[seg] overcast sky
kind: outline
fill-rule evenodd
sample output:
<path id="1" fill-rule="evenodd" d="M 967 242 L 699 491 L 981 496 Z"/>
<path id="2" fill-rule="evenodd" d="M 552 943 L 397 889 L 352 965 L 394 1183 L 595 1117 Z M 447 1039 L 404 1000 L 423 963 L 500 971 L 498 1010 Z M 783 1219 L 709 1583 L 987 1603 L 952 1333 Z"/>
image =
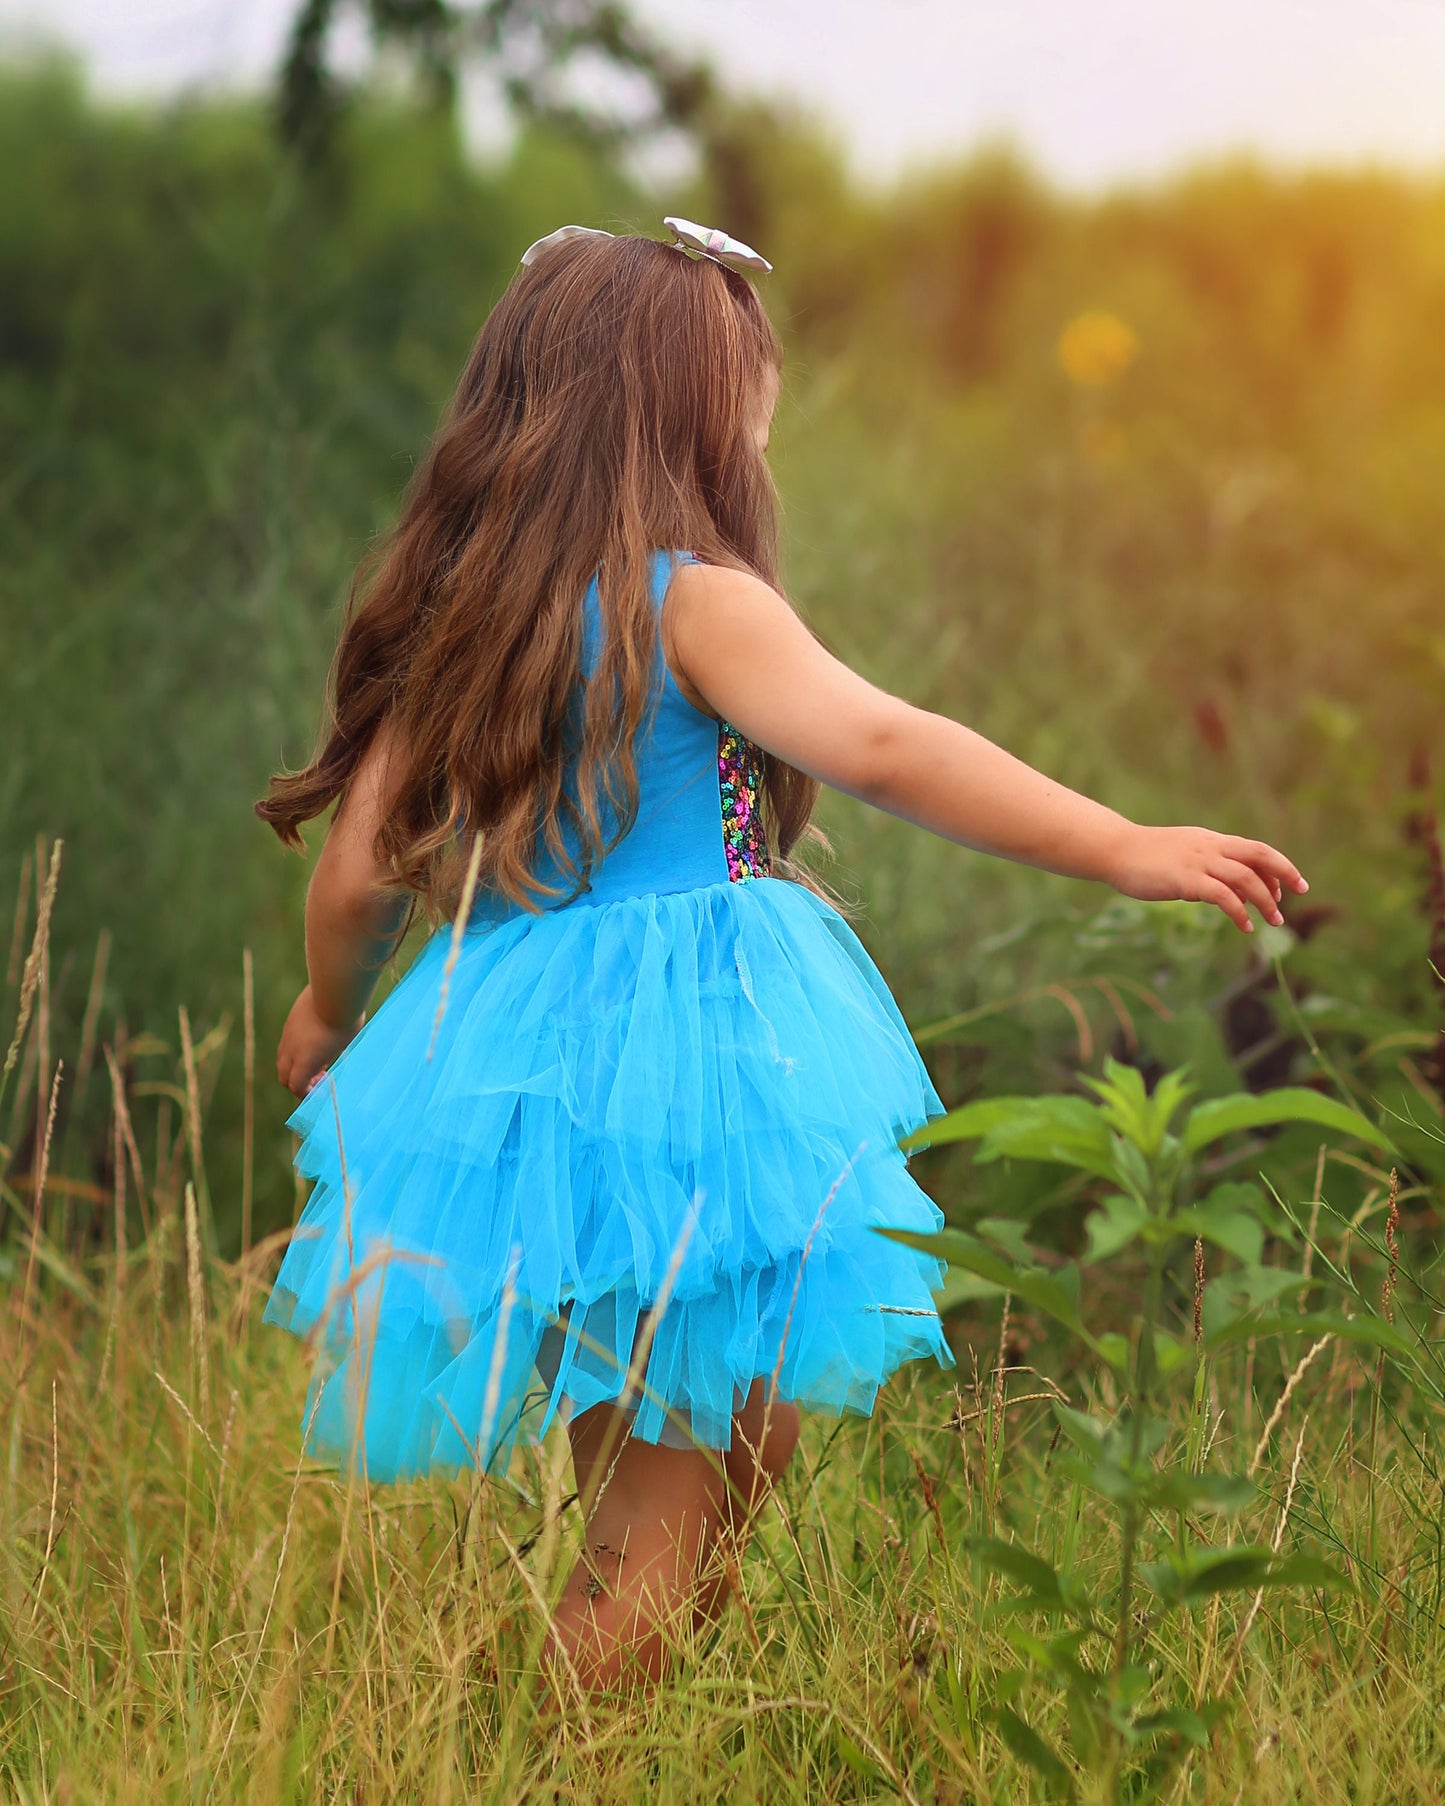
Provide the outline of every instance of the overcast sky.
<path id="1" fill-rule="evenodd" d="M 735 84 L 802 98 L 832 119 L 857 173 L 887 180 L 909 164 L 961 151 L 985 136 L 1009 135 L 1055 179 L 1082 187 L 1164 172 L 1197 157 L 1247 147 L 1290 162 L 1376 160 L 1445 170 L 1445 0 L 779 0 L 777 0 L 632 0 L 635 13 L 680 46 L 706 52 Z M 36 30 L 79 46 L 103 89 L 164 94 L 190 86 L 260 85 L 273 70 L 298 0 L 0 0 L 0 30 L 9 41 Z M 496 141 L 495 111 L 481 92 L 471 102 L 478 144 Z"/>

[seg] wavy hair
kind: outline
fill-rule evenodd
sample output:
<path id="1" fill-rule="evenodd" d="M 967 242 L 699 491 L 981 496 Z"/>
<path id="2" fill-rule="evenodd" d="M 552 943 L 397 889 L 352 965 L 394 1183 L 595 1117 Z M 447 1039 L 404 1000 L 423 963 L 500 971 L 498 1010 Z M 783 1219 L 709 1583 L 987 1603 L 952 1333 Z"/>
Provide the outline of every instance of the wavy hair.
<path id="1" fill-rule="evenodd" d="M 255 810 L 289 846 L 301 847 L 300 825 L 340 799 L 382 725 L 394 731 L 403 760 L 374 847 L 394 889 L 411 892 L 433 922 L 455 907 L 469 855 L 459 822 L 480 833 L 479 883 L 534 911 L 559 890 L 539 875 L 543 851 L 582 891 L 597 864 L 634 823 L 638 800 L 633 743 L 648 707 L 659 644 L 648 570 L 653 549 L 687 547 L 705 561 L 750 572 L 777 588 L 777 495 L 754 429 L 769 366 L 780 368 L 783 348 L 750 281 L 721 265 L 643 236 L 569 238 L 519 270 L 482 326 L 452 401 L 407 490 L 397 525 L 357 570 L 329 679 L 327 713 L 315 755 L 303 771 L 276 774 Z M 764 824 L 779 871 L 812 882 L 787 856 L 801 837 L 823 838 L 808 823 L 819 785 L 770 753 L 764 760 Z M 583 592 L 596 572 L 603 631 L 594 677 L 579 696 Z"/>

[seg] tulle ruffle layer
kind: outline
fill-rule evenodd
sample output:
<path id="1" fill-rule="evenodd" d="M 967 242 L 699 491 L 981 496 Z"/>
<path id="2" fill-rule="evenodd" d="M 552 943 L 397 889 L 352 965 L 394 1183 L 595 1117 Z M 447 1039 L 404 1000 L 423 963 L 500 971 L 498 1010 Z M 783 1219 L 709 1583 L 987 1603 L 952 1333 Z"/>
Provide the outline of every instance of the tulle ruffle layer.
<path id="1" fill-rule="evenodd" d="M 567 908 L 466 932 L 449 975 L 450 933 L 433 936 L 389 998 L 290 1119 L 303 1138 L 296 1164 L 316 1182 L 280 1268 L 264 1319 L 315 1339 L 319 1357 L 303 1415 L 308 1452 L 382 1480 L 503 1462 L 519 1435 L 539 1437 L 554 1418 L 620 1396 L 633 1366 L 636 1436 L 729 1447 L 732 1414 L 755 1379 L 776 1380 L 779 1395 L 821 1412 L 871 1411 L 880 1383 L 905 1360 L 928 1354 L 951 1361 L 931 1299 L 942 1264 L 872 1233 L 874 1224 L 933 1230 L 942 1216 L 909 1174 L 895 1139 L 943 1110 L 886 984 L 841 916 L 802 885 L 765 878 Z M 550 1357 L 537 1372 L 539 1348 L 550 1325 Z"/>

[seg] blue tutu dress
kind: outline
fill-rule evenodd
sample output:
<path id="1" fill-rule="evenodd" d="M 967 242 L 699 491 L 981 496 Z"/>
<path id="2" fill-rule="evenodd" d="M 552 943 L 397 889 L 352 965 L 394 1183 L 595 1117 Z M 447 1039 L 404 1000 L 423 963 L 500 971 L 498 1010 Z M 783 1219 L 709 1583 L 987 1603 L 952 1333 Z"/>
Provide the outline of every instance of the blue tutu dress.
<path id="1" fill-rule="evenodd" d="M 762 764 L 756 747 L 686 700 L 658 652 L 652 705 L 636 744 L 638 818 L 576 899 L 534 914 L 490 892 L 477 898 L 448 976 L 451 929 L 437 930 L 380 1007 L 292 1115 L 299 1171 L 315 1182 L 281 1264 L 263 1319 L 311 1339 L 317 1357 L 301 1421 L 306 1452 L 379 1481 L 503 1465 L 517 1440 L 605 1400 L 624 1404 L 641 1439 L 728 1448 L 733 1413 L 756 1378 L 813 1411 L 871 1413 L 880 1383 L 905 1360 L 928 1355 L 953 1364 L 932 1299 L 943 1264 L 872 1232 L 876 1224 L 931 1232 L 943 1217 L 910 1174 L 896 1140 L 944 1110 L 883 978 L 842 916 L 807 887 L 772 875 L 756 812 Z M 596 659 L 601 629 L 595 577 L 585 596 L 583 674 Z M 653 594 L 659 610 L 676 560 L 690 553 L 654 553 Z"/>

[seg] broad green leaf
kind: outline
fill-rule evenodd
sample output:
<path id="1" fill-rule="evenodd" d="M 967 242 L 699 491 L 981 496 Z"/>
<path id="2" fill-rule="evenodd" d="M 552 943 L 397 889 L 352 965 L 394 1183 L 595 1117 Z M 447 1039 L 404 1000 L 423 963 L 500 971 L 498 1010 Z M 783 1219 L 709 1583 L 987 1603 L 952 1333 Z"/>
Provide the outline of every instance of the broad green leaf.
<path id="1" fill-rule="evenodd" d="M 1055 1460 L 1055 1470 L 1060 1477 L 1074 1480 L 1088 1490 L 1118 1506 L 1142 1502 L 1142 1473 L 1130 1471 L 1110 1452 L 1086 1460 L 1061 1453 Z"/>
<path id="2" fill-rule="evenodd" d="M 1154 1337 L 1155 1367 L 1162 1378 L 1167 1378 L 1196 1359 L 1192 1342 L 1184 1342 L 1162 1331 L 1156 1331 Z"/>
<path id="3" fill-rule="evenodd" d="M 1206 1346 L 1209 1350 L 1252 1338 L 1264 1339 L 1278 1335 L 1307 1334 L 1316 1338 L 1327 1333 L 1349 1342 L 1384 1350 L 1405 1359 L 1413 1359 L 1415 1352 L 1413 1343 L 1403 1330 L 1379 1317 L 1368 1315 L 1346 1318 L 1336 1313 L 1318 1313 L 1237 1318 L 1206 1336 Z"/>
<path id="4" fill-rule="evenodd" d="M 1125 1666 L 1113 1678 L 1113 1694 L 1115 1704 L 1129 1711 L 1146 1696 L 1153 1684 L 1154 1676 L 1150 1667 L 1140 1663 Z"/>
<path id="5" fill-rule="evenodd" d="M 1059 1164 L 1117 1179 L 1110 1134 L 1101 1111 L 1081 1099 L 1065 1096 L 1047 1096 L 1036 1099 L 1033 1110 L 1002 1122 L 985 1134 L 975 1160 L 981 1163 L 1006 1157 Z"/>
<path id="6" fill-rule="evenodd" d="M 1199 1103 L 1188 1116 L 1182 1135 L 1183 1146 L 1192 1154 L 1224 1136 L 1245 1129 L 1290 1122 L 1310 1123 L 1361 1139 L 1385 1150 L 1391 1146 L 1390 1139 L 1356 1110 L 1305 1087 L 1286 1087 L 1258 1094 L 1236 1094 Z"/>
<path id="7" fill-rule="evenodd" d="M 1212 1347 L 1216 1337 L 1221 1337 L 1236 1324 L 1246 1325 L 1243 1332 L 1247 1336 L 1260 1319 L 1252 1314 L 1287 1297 L 1295 1299 L 1310 1289 L 1319 1289 L 1324 1282 L 1319 1276 L 1307 1280 L 1299 1273 L 1280 1268 L 1252 1266 L 1208 1278 L 1203 1301 L 1203 1319 L 1206 1347 Z"/>
<path id="8" fill-rule="evenodd" d="M 1022 1546 L 995 1538 L 969 1538 L 965 1546 L 989 1570 L 1007 1576 L 1025 1590 L 1030 1601 L 1044 1609 L 1063 1610 L 1064 1602 L 1057 1573 L 1051 1565 Z"/>
<path id="9" fill-rule="evenodd" d="M 1166 1130 L 1180 1106 L 1197 1088 L 1190 1078 L 1188 1066 L 1184 1066 L 1163 1075 L 1156 1083 L 1151 1101 L 1162 1122 L 1162 1126 Z"/>
<path id="10" fill-rule="evenodd" d="M 1146 1418 L 1140 1423 L 1138 1460 L 1131 1455 L 1132 1434 L 1127 1418 L 1108 1425 L 1096 1442 L 1087 1426 L 1092 1421 L 1079 1412 L 1070 1418 L 1058 1417 L 1061 1425 L 1085 1459 L 1062 1453 L 1055 1462 L 1058 1474 L 1076 1480 L 1087 1489 L 1117 1504 L 1136 1503 L 1147 1506 L 1153 1502 L 1154 1491 L 1164 1479 L 1151 1460 L 1172 1434 L 1170 1426 L 1163 1418 Z M 1055 1404 L 1056 1413 L 1070 1410 Z"/>
<path id="11" fill-rule="evenodd" d="M 1222 1248 L 1246 1264 L 1257 1265 L 1263 1253 L 1264 1228 L 1253 1214 L 1231 1209 L 1200 1205 L 1175 1213 L 1170 1225 L 1180 1234 L 1198 1238 Z"/>
<path id="12" fill-rule="evenodd" d="M 1161 1149 L 1169 1124 L 1184 1098 L 1195 1089 L 1184 1069 L 1168 1073 L 1158 1082 L 1152 1094 L 1147 1092 L 1139 1069 L 1107 1057 L 1104 1063 L 1105 1077 L 1101 1080 L 1085 1076 L 1082 1080 L 1099 1094 L 1102 1108 L 1111 1125 L 1145 1157 L 1152 1160 Z"/>
<path id="13" fill-rule="evenodd" d="M 1255 1501 L 1256 1493 L 1255 1484 L 1244 1476 L 1214 1473 L 1194 1474 L 1182 1468 L 1152 1474 L 1140 1490 L 1152 1508 L 1171 1511 L 1232 1513 L 1245 1509 Z"/>
<path id="14" fill-rule="evenodd" d="M 1101 1450 L 1112 1424 L 1054 1400 L 1052 1404 L 1053 1413 L 1063 1430 L 1075 1444 L 1086 1453 L 1095 1454 Z"/>
<path id="15" fill-rule="evenodd" d="M 1015 1628 L 1005 1633 L 1009 1643 L 1035 1667 L 1071 1683 L 1092 1687 L 1097 1679 L 1078 1659 L 1078 1651 L 1090 1631 L 1085 1626 L 1050 1638 L 1041 1638 Z"/>
<path id="16" fill-rule="evenodd" d="M 1164 1447 L 1173 1432 L 1172 1426 L 1168 1420 L 1162 1417 L 1143 1416 L 1138 1427 L 1140 1460 L 1147 1461 Z M 1129 1420 L 1126 1415 L 1120 1419 L 1116 1427 L 1121 1443 L 1132 1434 Z"/>
<path id="17" fill-rule="evenodd" d="M 1141 1147 L 1147 1147 L 1152 1133 L 1150 1106 L 1142 1074 L 1137 1068 L 1105 1057 L 1103 1079 L 1080 1074 L 1081 1081 L 1099 1096 L 1103 1115 L 1119 1133 Z"/>
<path id="18" fill-rule="evenodd" d="M 1191 1547 L 1181 1556 L 1176 1550 L 1161 1562 L 1141 1565 L 1140 1574 L 1146 1585 L 1171 1603 L 1186 1604 L 1227 1591 L 1283 1586 L 1344 1586 L 1348 1584 L 1340 1573 L 1318 1557 L 1301 1554 L 1280 1557 L 1264 1545 L 1245 1545 L 1212 1549 Z"/>
<path id="19" fill-rule="evenodd" d="M 835 1737 L 839 1753 L 849 1768 L 866 1780 L 896 1791 L 893 1783 L 884 1771 L 864 1753 L 840 1727 L 835 1727 Z"/>
<path id="20" fill-rule="evenodd" d="M 1135 1240 L 1149 1220 L 1149 1214 L 1136 1199 L 1121 1193 L 1114 1193 L 1105 1198 L 1098 1209 L 1091 1213 L 1084 1223 L 1089 1240 L 1085 1260 L 1099 1262 L 1108 1259 Z"/>
<path id="21" fill-rule="evenodd" d="M 1133 1727 L 1136 1734 L 1143 1737 L 1171 1734 L 1183 1737 L 1188 1743 L 1201 1748 L 1208 1744 L 1211 1734 L 1210 1728 L 1199 1714 L 1189 1709 L 1176 1707 L 1159 1711 L 1136 1719 Z"/>
<path id="22" fill-rule="evenodd" d="M 1030 1114 L 1040 1100 L 1032 1096 L 1001 1096 L 977 1099 L 925 1124 L 902 1139 L 898 1145 L 905 1150 L 951 1143 L 978 1138 L 1016 1116 Z"/>
<path id="23" fill-rule="evenodd" d="M 1001 1249 L 1016 1259 L 1032 1265 L 1034 1256 L 1027 1242 L 1026 1225 L 1009 1218 L 990 1217 L 977 1220 L 973 1228 L 981 1239 Z"/>
<path id="24" fill-rule="evenodd" d="M 989 1714 L 997 1725 L 1004 1742 L 1015 1756 L 1050 1785 L 1065 1790 L 1072 1799 L 1074 1789 L 1071 1773 L 1060 1757 L 1039 1734 L 1008 1707 L 997 1707 Z"/>
<path id="25" fill-rule="evenodd" d="M 1011 1157 L 1065 1165 L 1113 1177 L 1108 1127 L 1102 1113 L 1084 1099 L 1063 1095 L 981 1098 L 928 1123 L 898 1142 L 903 1150 L 974 1139 L 984 1142 L 975 1158 L 981 1162 Z"/>
<path id="26" fill-rule="evenodd" d="M 1266 1582 L 1270 1586 L 1330 1587 L 1339 1590 L 1352 1590 L 1351 1582 L 1345 1573 L 1318 1557 L 1303 1553 L 1275 1558 Z"/>
<path id="27" fill-rule="evenodd" d="M 1001 1297 L 1003 1288 L 965 1272 L 949 1271 L 940 1290 L 934 1293 L 934 1304 L 940 1316 L 946 1316 L 970 1304 Z"/>
<path id="28" fill-rule="evenodd" d="M 1141 1148 L 1126 1137 L 1114 1133 L 1109 1136 L 1113 1169 L 1119 1181 L 1142 1202 L 1148 1201 L 1154 1187 L 1149 1162 Z"/>
<path id="29" fill-rule="evenodd" d="M 965 1232 L 950 1228 L 927 1235 L 912 1231 L 878 1228 L 878 1234 L 946 1260 L 951 1264 L 1011 1292 L 1016 1297 L 1061 1322 L 1093 1347 L 1094 1342 L 1080 1319 L 1075 1300 L 1059 1280 L 1035 1268 L 1020 1267 L 1003 1254 L 991 1248 Z"/>
<path id="30" fill-rule="evenodd" d="M 955 1727 L 966 1746 L 972 1747 L 974 1740 L 974 1724 L 962 1683 L 951 1661 L 943 1666 Z"/>
<path id="31" fill-rule="evenodd" d="M 1272 1202 L 1262 1186 L 1252 1181 L 1229 1180 L 1215 1184 L 1199 1202 L 1199 1207 L 1253 1214 L 1271 1231 L 1279 1235 L 1291 1227 L 1288 1221 Z"/>
<path id="32" fill-rule="evenodd" d="M 1184 1604 L 1222 1592 L 1262 1585 L 1273 1555 L 1267 1545 L 1250 1546 L 1242 1545 L 1215 1549 L 1191 1547 L 1182 1554 L 1174 1550 L 1162 1561 L 1140 1564 L 1139 1571 L 1142 1582 L 1163 1599 L 1173 1604 Z"/>

